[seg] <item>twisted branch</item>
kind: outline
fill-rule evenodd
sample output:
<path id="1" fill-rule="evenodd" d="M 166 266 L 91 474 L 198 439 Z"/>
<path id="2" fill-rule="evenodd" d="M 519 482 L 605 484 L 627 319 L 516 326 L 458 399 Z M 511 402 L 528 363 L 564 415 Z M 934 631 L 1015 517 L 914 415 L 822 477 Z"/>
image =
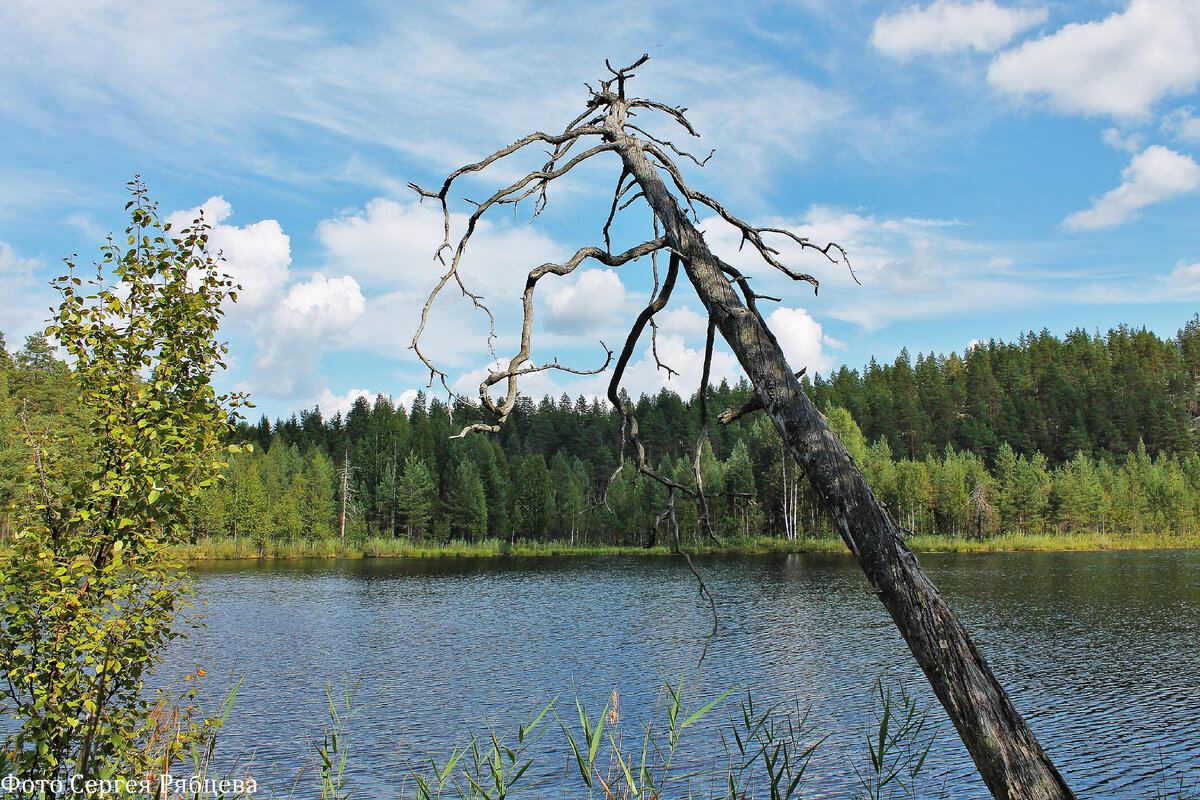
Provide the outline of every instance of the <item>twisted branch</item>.
<path id="1" fill-rule="evenodd" d="M 607 397 L 622 418 L 621 463 L 609 482 L 623 469 L 626 443 L 631 447 L 638 472 L 666 486 L 673 500 L 675 491 L 698 500 L 708 537 L 715 539 L 708 504 L 710 498 L 731 493 L 706 493 L 700 468 L 700 458 L 707 435 L 707 385 L 710 377 L 715 328 L 709 321 L 700 389 L 702 428 L 691 467 L 695 486 L 684 486 L 649 467 L 634 412 L 620 398 L 620 386 L 641 334 L 650 327 L 651 353 L 657 367 L 671 376 L 680 374 L 659 358 L 656 315 L 668 304 L 681 266 L 680 256 L 672 250 L 667 274 L 660 287 L 657 260 L 658 251 L 669 250 L 666 233 L 660 235 L 658 218 L 651 214 L 655 237 L 614 256 L 611 231 L 617 214 L 647 199 L 628 167 L 623 167 L 614 188 L 609 211 L 601 230 L 605 248 L 583 247 L 562 264 L 545 263 L 528 272 L 522 299 L 522 325 L 518 350 L 505 367 L 491 369 L 479 386 L 479 404 L 496 419 L 463 426 L 457 436 L 464 436 L 470 431 L 497 432 L 515 406 L 521 377 L 550 369 L 587 376 L 614 366 Z M 740 231 L 743 245 L 748 242 L 768 264 L 793 280 L 819 285 L 814 277 L 791 269 L 778 260 L 779 252 L 764 240 L 765 233 L 785 236 L 804 248 L 815 249 L 832 262 L 849 263 L 842 248 L 834 242 L 820 247 L 803 237 L 779 228 L 755 227 L 732 214 L 713 198 L 688 186 L 672 157 L 682 157 L 704 167 L 714 152 L 701 159 L 629 121 L 639 110 L 665 115 L 693 138 L 699 135 L 686 116 L 686 108 L 626 95 L 626 82 L 649 57 L 645 55 L 627 67 L 616 68 L 605 62 L 611 77 L 601 81 L 597 90 L 585 84 L 590 95 L 585 109 L 558 134 L 533 133 L 451 173 L 436 193 L 408 184 L 423 199 L 435 199 L 442 208 L 444 235 L 434 257 L 447 268 L 421 308 L 419 324 L 410 346 L 430 373 L 430 383 L 437 379 L 453 399 L 461 399 L 450 389 L 448 375 L 422 351 L 420 344 L 434 301 L 451 283 L 489 318 L 488 351 L 495 360 L 496 320 L 482 296 L 468 289 L 460 270 L 461 262 L 480 219 L 495 206 L 516 205 L 535 194 L 534 217 L 545 207 L 548 184 L 595 156 L 617 149 L 619 140 L 635 139 L 644 153 L 666 173 L 696 220 L 699 207 L 707 208 Z M 634 322 L 614 363 L 614 352 L 601 342 L 605 359 L 599 368 L 580 369 L 559 363 L 557 358 L 545 363 L 531 363 L 534 296 L 538 282 L 547 275 L 567 276 L 588 258 L 614 268 L 650 255 L 654 282 L 650 301 Z M 452 239 L 448 196 L 458 178 L 476 173 L 534 144 L 548 145 L 544 166 L 525 174 L 480 202 L 466 200 L 475 206 L 457 243 Z M 757 316 L 756 299 L 781 300 L 753 292 L 748 278 L 727 263 L 721 266 L 745 297 L 747 307 Z M 491 397 L 490 389 L 503 382 L 506 395 L 498 402 Z M 572 152 L 578 143 L 586 139 L 600 140 L 582 152 Z"/>

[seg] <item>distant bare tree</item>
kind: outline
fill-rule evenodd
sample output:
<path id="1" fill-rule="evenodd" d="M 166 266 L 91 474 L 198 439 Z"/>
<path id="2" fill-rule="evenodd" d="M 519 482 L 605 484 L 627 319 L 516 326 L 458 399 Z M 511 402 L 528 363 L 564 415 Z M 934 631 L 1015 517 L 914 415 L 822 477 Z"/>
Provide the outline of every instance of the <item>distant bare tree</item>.
<path id="1" fill-rule="evenodd" d="M 491 210 L 532 198 L 536 214 L 545 206 L 548 185 L 604 152 L 616 154 L 621 166 L 608 216 L 601 229 L 605 247 L 585 246 L 562 264 L 546 263 L 529 270 L 523 294 L 523 322 L 518 350 L 503 367 L 493 369 L 480 385 L 479 400 L 496 421 L 467 425 L 463 430 L 497 431 L 514 408 L 520 378 L 539 371 L 600 372 L 612 363 L 612 350 L 599 370 L 576 370 L 555 361 L 538 364 L 530 361 L 535 291 L 542 277 L 568 275 L 589 259 L 614 268 L 649 258 L 655 278 L 651 299 L 634 321 L 614 364 L 607 397 L 622 416 L 639 471 L 669 487 L 671 503 L 677 491 L 706 502 L 697 461 L 695 485 L 683 485 L 657 473 L 647 463 L 636 420 L 619 392 L 625 370 L 647 326 L 653 339 L 655 316 L 667 306 L 682 272 L 708 313 L 708 331 L 700 395 L 702 412 L 716 330 L 724 337 L 754 387 L 755 398 L 740 414 L 761 408 L 770 418 L 821 497 L 838 530 L 893 619 L 959 733 L 991 793 L 998 800 L 1073 798 L 1071 791 L 1015 708 L 959 621 L 906 546 L 898 528 L 873 495 L 861 473 L 804 392 L 757 307 L 759 300 L 778 300 L 755 293 L 748 277 L 713 254 L 697 227 L 699 208 L 714 213 L 741 233 L 741 241 L 789 279 L 818 287 L 818 279 L 785 266 L 769 242 L 772 236 L 821 253 L 832 262 L 847 261 L 838 244 L 820 246 L 787 230 L 755 226 L 731 214 L 717 201 L 687 184 L 675 160 L 704 163 L 668 140 L 652 135 L 633 121 L 638 114 L 662 113 L 690 136 L 698 136 L 681 108 L 626 94 L 626 84 L 645 57 L 620 70 L 606 64 L 611 76 L 589 92 L 586 109 L 557 134 L 535 132 L 449 175 L 437 192 L 411 185 L 422 197 L 439 202 L 445 217 L 445 238 L 436 256 L 447 269 L 427 299 L 412 346 L 431 374 L 449 390 L 446 374 L 423 352 L 420 341 L 435 299 L 448 288 L 455 287 L 493 320 L 492 312 L 463 279 L 461 263 L 478 221 Z M 528 173 L 474 205 L 462 236 L 453 241 L 448 194 L 459 177 L 480 171 L 531 146 L 548 146 L 548 159 L 541 168 Z M 655 238 L 614 254 L 609 232 L 616 215 L 639 203 L 650 212 Z M 503 382 L 506 392 L 501 402 L 493 400 L 490 389 Z M 667 256 L 666 274 L 660 274 L 659 254 Z"/>

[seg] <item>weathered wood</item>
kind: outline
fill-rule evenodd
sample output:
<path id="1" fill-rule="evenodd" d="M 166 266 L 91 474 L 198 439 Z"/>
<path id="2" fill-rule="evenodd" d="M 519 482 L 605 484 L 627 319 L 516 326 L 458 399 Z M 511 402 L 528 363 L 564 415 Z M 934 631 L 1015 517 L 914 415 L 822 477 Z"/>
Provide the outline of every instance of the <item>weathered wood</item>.
<path id="1" fill-rule="evenodd" d="M 672 252 L 669 279 L 637 321 L 618 358 L 610 394 L 620 408 L 617 387 L 643 327 L 666 303 L 680 265 L 710 316 L 708 354 L 711 350 L 713 324 L 727 341 L 753 385 L 757 399 L 741 411 L 763 408 L 821 497 L 836 526 L 896 624 L 964 742 L 988 788 L 997 800 L 1067 800 L 1074 797 L 972 642 L 964 628 L 905 545 L 900 532 L 786 364 L 780 346 L 757 311 L 748 279 L 713 255 L 679 202 L 706 207 L 734 227 L 767 264 L 794 280 L 818 285 L 815 277 L 790 270 L 763 238 L 764 232 L 787 237 L 802 248 L 816 249 L 830 258 L 842 248 L 832 243 L 820 247 L 787 230 L 755 227 L 729 213 L 717 201 L 687 186 L 668 152 L 691 158 L 672 144 L 627 124 L 631 109 L 664 113 L 695 136 L 683 110 L 645 99 L 625 97 L 625 82 L 649 56 L 645 56 L 629 67 L 609 70 L 614 77 L 593 90 L 587 108 L 557 137 L 538 132 L 450 175 L 439 192 L 416 191 L 441 203 L 446 238 L 437 254 L 452 253 L 445 274 L 425 302 L 421 324 L 438 294 L 453 282 L 494 320 L 489 309 L 463 285 L 458 265 L 477 221 L 493 206 L 516 203 L 541 191 L 537 209 L 544 203 L 546 185 L 594 155 L 613 152 L 624 162 L 604 231 L 606 249 L 582 248 L 567 263 L 542 265 L 529 272 L 524 298 L 521 349 L 504 370 L 493 370 L 480 387 L 482 405 L 497 415 L 497 424 L 473 423 L 463 429 L 495 430 L 515 405 L 517 378 L 544 369 L 567 369 L 556 361 L 536 366 L 528 363 L 534 288 L 541 275 L 568 275 L 587 257 L 614 267 L 664 250 Z M 451 242 L 447 194 L 455 178 L 481 169 L 535 142 L 555 145 L 544 169 L 526 174 L 476 206 L 456 247 Z M 649 207 L 656 221 L 654 239 L 613 256 L 608 232 L 614 215 L 640 197 Z M 631 417 L 630 435 L 637 449 L 639 471 L 678 489 L 684 489 L 647 468 Z M 420 352 L 418 330 L 412 345 L 420 359 L 450 392 L 443 373 Z M 493 405 L 487 389 L 501 380 L 508 383 L 506 399 Z M 584 138 L 601 143 L 566 160 L 573 145 Z M 736 282 L 746 301 L 733 288 Z"/>
<path id="2" fill-rule="evenodd" d="M 742 405 L 737 407 L 732 407 L 724 410 L 718 416 L 719 423 L 723 425 L 728 425 L 746 415 L 763 409 L 762 401 L 755 395 Z M 806 367 L 794 373 L 794 378 L 799 379 L 805 375 L 806 371 Z"/>
<path id="3" fill-rule="evenodd" d="M 838 529 L 897 626 L 960 735 L 992 795 L 999 800 L 1064 800 L 1075 797 L 1013 704 L 958 619 L 922 569 L 846 451 L 802 389 L 786 363 L 778 342 L 757 313 L 744 305 L 726 276 L 735 272 L 713 255 L 644 151 L 642 142 L 625 131 L 624 95 L 605 97 L 609 104 L 604 133 L 641 190 L 663 230 L 669 247 L 681 256 L 685 273 L 754 387 L 758 399 L 823 500 Z"/>

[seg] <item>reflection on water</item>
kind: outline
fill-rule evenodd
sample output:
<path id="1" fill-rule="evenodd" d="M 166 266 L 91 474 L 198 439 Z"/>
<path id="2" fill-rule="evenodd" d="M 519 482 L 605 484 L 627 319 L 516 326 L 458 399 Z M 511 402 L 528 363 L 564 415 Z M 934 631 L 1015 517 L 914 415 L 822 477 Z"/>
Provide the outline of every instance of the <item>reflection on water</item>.
<path id="1" fill-rule="evenodd" d="M 697 558 L 718 603 L 720 629 L 697 666 L 712 619 L 685 564 L 673 558 L 545 558 L 322 561 L 206 565 L 197 572 L 199 596 L 209 602 L 208 626 L 174 647 L 161 674 L 164 679 L 203 664 L 211 675 L 244 675 L 235 709 L 220 742 L 224 758 L 252 759 L 251 773 L 286 794 L 328 719 L 325 686 L 343 691 L 348 680 L 363 708 L 349 722 L 352 779 L 360 797 L 395 797 L 406 778 L 405 764 L 447 754 L 471 726 L 513 727 L 564 689 L 597 710 L 618 686 L 624 718 L 653 716 L 663 680 L 684 675 L 698 701 L 735 686 L 762 704 L 797 697 L 828 738 L 810 768 L 806 797 L 845 797 L 856 784 L 852 762 L 863 757 L 875 679 L 904 683 L 926 703 L 936 702 L 883 609 L 848 555 Z M 921 562 L 972 631 L 985 655 L 1076 792 L 1090 798 L 1152 797 L 1160 787 L 1200 781 L 1200 552 L 924 555 Z M 929 759 L 930 795 L 985 799 L 988 795 L 939 706 L 931 713 L 941 732 Z M 549 798 L 565 773 L 566 754 L 560 749 L 541 764 Z M 311 766 L 295 795 L 312 796 Z M 710 754 L 714 737 L 699 732 L 699 749 Z M 737 710 L 730 698 L 714 722 Z"/>

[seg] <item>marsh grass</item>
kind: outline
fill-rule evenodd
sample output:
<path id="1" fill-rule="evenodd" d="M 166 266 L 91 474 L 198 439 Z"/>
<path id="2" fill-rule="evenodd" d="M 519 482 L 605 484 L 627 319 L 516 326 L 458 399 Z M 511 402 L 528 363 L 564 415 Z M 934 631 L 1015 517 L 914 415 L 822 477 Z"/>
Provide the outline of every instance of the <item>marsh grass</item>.
<path id="1" fill-rule="evenodd" d="M 1200 534 L 1111 534 L 1089 533 L 1053 534 L 1019 534 L 1011 533 L 981 540 L 942 536 L 917 535 L 906 540 L 912 550 L 920 552 L 1088 551 L 1179 549 L 1200 549 Z"/>
<path id="2" fill-rule="evenodd" d="M 728 690 L 700 704 L 688 701 L 683 678 L 676 682 L 664 681 L 653 716 L 636 719 L 622 712 L 618 689 L 598 712 L 591 712 L 577 695 L 567 704 L 558 696 L 513 732 L 501 733 L 486 725 L 483 733 L 471 733 L 441 760 L 434 758 L 407 768 L 409 778 L 396 796 L 404 800 L 473 800 L 562 796 L 595 800 L 628 800 L 705 797 L 716 800 L 798 800 L 806 794 L 805 780 L 810 761 L 827 740 L 809 720 L 809 711 L 796 701 L 760 708 L 749 694 L 722 724 L 711 719 L 734 690 Z M 855 799 L 883 800 L 898 797 L 917 797 L 918 780 L 935 735 L 926 724 L 929 707 L 920 708 L 902 688 L 894 692 L 879 682 L 875 696 L 875 724 L 865 736 L 869 752 L 858 773 L 862 790 Z M 328 769 L 322 773 L 321 798 L 342 798 L 348 784 L 334 781 Z M 560 738 L 557 756 L 535 748 L 536 743 L 558 731 Z M 537 770 L 541 759 L 559 759 L 564 748 L 567 752 L 568 769 Z M 559 774 L 552 787 L 545 775 Z M 698 756 L 707 749 L 710 757 Z"/>
<path id="3" fill-rule="evenodd" d="M 377 537 L 363 540 L 322 539 L 267 543 L 261 547 L 228 538 L 213 538 L 176 546 L 172 554 L 184 561 L 391 558 L 460 558 L 528 556 L 669 556 L 670 548 L 661 545 L 649 548 L 636 545 L 574 545 L 560 541 L 497 540 L 493 539 L 470 543 L 462 541 L 438 542 Z M 912 551 L 923 552 L 1107 551 L 1111 550 L 1200 549 L 1200 534 L 1128 534 L 1072 533 L 1068 534 L 1005 534 L 985 539 L 924 535 L 912 536 L 906 540 Z M 689 548 L 691 554 L 846 553 L 848 549 L 839 538 L 805 538 L 793 540 L 767 538 L 727 539 L 720 545 L 704 541 Z"/>

